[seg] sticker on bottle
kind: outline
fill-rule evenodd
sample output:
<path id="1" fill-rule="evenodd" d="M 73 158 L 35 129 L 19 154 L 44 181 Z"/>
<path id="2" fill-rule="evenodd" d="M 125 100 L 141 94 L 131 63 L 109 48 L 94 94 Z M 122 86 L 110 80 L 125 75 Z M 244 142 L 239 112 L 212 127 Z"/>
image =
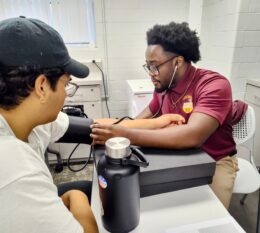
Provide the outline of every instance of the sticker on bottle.
<path id="1" fill-rule="evenodd" d="M 99 175 L 98 178 L 99 182 L 99 186 L 104 189 L 107 187 L 107 182 L 105 178 L 101 175 Z"/>

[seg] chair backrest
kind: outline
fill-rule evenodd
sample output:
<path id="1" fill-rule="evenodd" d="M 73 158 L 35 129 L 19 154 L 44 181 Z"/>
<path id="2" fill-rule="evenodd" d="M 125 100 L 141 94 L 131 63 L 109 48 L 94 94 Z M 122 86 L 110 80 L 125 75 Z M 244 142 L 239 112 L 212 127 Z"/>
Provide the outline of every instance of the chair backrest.
<path id="1" fill-rule="evenodd" d="M 248 106 L 248 108 L 245 114 L 237 124 L 233 126 L 233 136 L 235 141 L 238 145 L 243 144 L 250 145 L 251 148 L 249 149 L 253 150 L 253 140 L 255 132 L 256 125 L 255 120 L 255 113 L 254 109 L 250 106 Z"/>
<path id="2" fill-rule="evenodd" d="M 250 162 L 254 165 L 255 165 L 254 158 L 254 137 L 256 128 L 255 117 L 255 113 L 254 109 L 250 106 L 248 104 L 248 108 L 245 114 L 237 124 L 233 126 L 233 136 L 235 141 L 237 145 L 241 145 L 246 147 L 249 149 L 250 153 Z"/>

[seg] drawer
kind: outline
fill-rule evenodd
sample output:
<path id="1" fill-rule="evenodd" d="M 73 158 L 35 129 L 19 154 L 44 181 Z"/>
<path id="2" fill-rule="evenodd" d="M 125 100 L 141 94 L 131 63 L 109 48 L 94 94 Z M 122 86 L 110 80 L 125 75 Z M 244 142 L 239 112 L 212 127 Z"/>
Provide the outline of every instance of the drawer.
<path id="1" fill-rule="evenodd" d="M 135 117 L 145 109 L 149 104 L 153 97 L 153 96 L 152 92 L 151 94 L 139 94 L 133 95 L 131 100 L 129 100 L 128 105 L 128 112 L 130 116 L 131 117 Z"/>
<path id="2" fill-rule="evenodd" d="M 79 86 L 78 90 L 77 91 L 73 97 L 68 97 L 67 96 L 66 101 L 70 102 L 71 101 L 100 101 L 101 99 L 101 94 L 100 85 L 93 85 L 89 86 Z"/>
<path id="3" fill-rule="evenodd" d="M 80 144 L 74 152 L 71 158 L 72 160 L 75 159 L 87 160 L 88 157 L 90 152 L 90 145 L 82 144 Z M 71 143 L 73 144 L 67 143 L 57 143 L 60 147 L 60 152 L 62 159 L 68 159 L 69 156 L 77 144 Z"/>
<path id="4" fill-rule="evenodd" d="M 102 118 L 102 106 L 101 101 L 97 101 L 87 102 L 78 101 L 76 102 L 65 102 L 65 105 L 68 106 L 79 106 L 83 109 L 85 114 L 90 118 L 96 119 L 97 118 Z"/>
<path id="5" fill-rule="evenodd" d="M 84 110 L 85 112 L 88 116 L 89 117 L 94 119 L 98 118 L 102 118 L 102 108 L 101 101 L 96 101 L 98 102 L 84 102 Z"/>
<path id="6" fill-rule="evenodd" d="M 249 84 L 247 84 L 246 87 L 245 100 L 250 103 L 253 104 L 260 106 L 260 88 Z"/>

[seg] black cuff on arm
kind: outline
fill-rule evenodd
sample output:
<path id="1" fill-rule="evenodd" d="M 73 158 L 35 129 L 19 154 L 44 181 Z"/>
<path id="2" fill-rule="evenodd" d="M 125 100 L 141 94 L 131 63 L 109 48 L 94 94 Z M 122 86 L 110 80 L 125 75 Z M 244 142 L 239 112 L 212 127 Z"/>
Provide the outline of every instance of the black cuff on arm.
<path id="1" fill-rule="evenodd" d="M 93 122 L 93 120 L 89 118 L 85 118 L 79 117 L 69 116 L 69 125 L 68 129 L 62 138 L 59 139 L 58 142 L 71 143 L 79 143 L 90 144 L 92 143 L 92 139 L 90 136 L 91 130 L 90 126 Z"/>

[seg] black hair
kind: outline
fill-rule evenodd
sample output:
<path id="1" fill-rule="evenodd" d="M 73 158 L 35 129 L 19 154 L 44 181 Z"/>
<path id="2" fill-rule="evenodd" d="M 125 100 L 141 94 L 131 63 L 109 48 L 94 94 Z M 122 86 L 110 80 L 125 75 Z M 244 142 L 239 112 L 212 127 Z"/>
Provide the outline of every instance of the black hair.
<path id="1" fill-rule="evenodd" d="M 31 92 L 34 88 L 36 78 L 41 74 L 44 74 L 47 78 L 50 84 L 51 88 L 55 91 L 56 86 L 57 82 L 61 76 L 66 73 L 62 69 L 58 68 L 54 68 L 42 69 L 35 67 L 19 66 L 21 67 L 14 67 L 10 68 L 4 67 L 0 67 L 0 108 L 7 110 L 13 109 L 21 103 L 25 98 L 29 96 Z"/>
<path id="2" fill-rule="evenodd" d="M 191 62 L 191 61 L 195 63 L 200 60 L 200 53 L 199 49 L 200 41 L 196 31 L 191 30 L 186 22 L 180 23 L 172 22 L 166 25 L 155 25 L 154 27 L 147 31 L 147 45 L 153 45 L 157 44 L 162 46 L 165 51 L 171 52 L 183 56 L 186 62 Z"/>

